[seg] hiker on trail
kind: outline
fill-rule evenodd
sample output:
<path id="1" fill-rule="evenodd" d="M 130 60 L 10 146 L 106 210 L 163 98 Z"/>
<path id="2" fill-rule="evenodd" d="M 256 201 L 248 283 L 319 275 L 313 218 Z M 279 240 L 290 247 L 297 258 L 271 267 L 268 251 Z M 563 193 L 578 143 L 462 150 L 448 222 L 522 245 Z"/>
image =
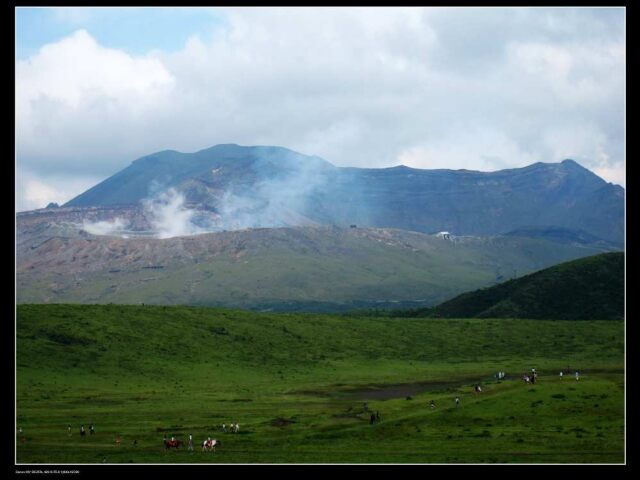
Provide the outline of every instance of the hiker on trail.
<path id="1" fill-rule="evenodd" d="M 370 424 L 374 424 L 375 422 L 375 414 L 371 413 L 370 418 Z"/>
<path id="2" fill-rule="evenodd" d="M 240 428 L 238 423 L 236 423 L 234 428 L 234 432 L 237 433 L 239 433 L 239 428 Z"/>
<path id="3" fill-rule="evenodd" d="M 71 430 L 72 429 L 71 424 L 68 424 L 68 436 L 71 436 L 72 435 Z"/>
<path id="4" fill-rule="evenodd" d="M 85 432 L 86 433 L 83 425 L 81 425 L 80 430 L 80 434 L 81 436 L 85 436 Z"/>
<path id="5" fill-rule="evenodd" d="M 579 379 L 579 373 L 577 370 L 575 373 L 575 377 L 578 382 Z"/>
<path id="6" fill-rule="evenodd" d="M 193 440 L 191 432 L 189 435 L 188 446 L 188 448 L 189 450 L 193 450 Z"/>
<path id="7" fill-rule="evenodd" d="M 222 431 L 226 433 L 227 431 L 226 424 L 223 424 L 222 427 Z"/>
<path id="8" fill-rule="evenodd" d="M 90 433 L 91 435 L 95 434 L 95 429 L 93 424 L 91 424 L 90 427 Z"/>
<path id="9" fill-rule="evenodd" d="M 455 398 L 456 407 L 459 407 L 460 401 L 459 397 L 457 395 Z"/>
<path id="10" fill-rule="evenodd" d="M 379 411 L 376 411 L 376 422 L 379 422 L 380 420 L 380 418 Z"/>
<path id="11" fill-rule="evenodd" d="M 563 377 L 563 371 L 560 371 L 559 376 L 561 380 Z"/>

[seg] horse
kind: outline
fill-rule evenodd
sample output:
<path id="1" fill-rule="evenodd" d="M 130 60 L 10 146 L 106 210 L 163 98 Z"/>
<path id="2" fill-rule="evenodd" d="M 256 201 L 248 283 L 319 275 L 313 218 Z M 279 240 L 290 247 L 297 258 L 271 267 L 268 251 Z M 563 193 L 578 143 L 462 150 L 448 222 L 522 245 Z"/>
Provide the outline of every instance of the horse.
<path id="1" fill-rule="evenodd" d="M 221 442 L 220 442 L 215 439 L 208 439 L 203 441 L 202 447 L 202 451 L 211 451 L 215 452 L 215 450 L 216 446 L 221 444 Z"/>
<path id="2" fill-rule="evenodd" d="M 168 450 L 172 448 L 179 449 L 180 446 L 182 446 L 182 441 L 178 439 L 171 439 L 169 440 L 165 440 L 164 443 L 165 449 Z"/>

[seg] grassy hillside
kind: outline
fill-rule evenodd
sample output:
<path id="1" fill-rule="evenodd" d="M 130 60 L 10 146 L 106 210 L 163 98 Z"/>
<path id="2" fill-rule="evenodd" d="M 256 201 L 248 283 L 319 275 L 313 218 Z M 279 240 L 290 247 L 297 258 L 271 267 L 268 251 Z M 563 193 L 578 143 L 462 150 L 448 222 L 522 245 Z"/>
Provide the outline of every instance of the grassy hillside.
<path id="1" fill-rule="evenodd" d="M 23 429 L 17 448 L 18 462 L 126 463 L 205 462 L 617 462 L 623 461 L 623 323 L 614 321 L 565 322 L 561 321 L 355 318 L 308 314 L 264 314 L 211 308 L 107 305 L 20 305 L 17 309 L 17 425 Z M 216 453 L 162 450 L 163 433 L 185 439 L 190 432 L 198 442 L 210 435 L 224 442 Z M 541 374 L 538 385 L 526 386 L 517 377 L 534 366 Z M 559 369 L 581 369 L 581 381 L 557 377 Z M 81 439 L 77 428 L 94 422 L 97 435 Z M 382 422 L 371 426 L 363 402 L 382 415 Z M 239 422 L 239 434 L 222 433 L 220 425 Z M 498 383 L 493 376 L 497 370 L 507 371 L 508 379 Z M 473 394 L 472 384 L 483 382 L 483 394 Z M 462 405 L 456 409 L 453 397 L 460 396 Z M 115 446 L 116 435 L 122 435 L 122 445 Z M 431 399 L 438 407 L 428 408 Z"/>
<path id="2" fill-rule="evenodd" d="M 495 283 L 564 261 L 590 255 L 599 251 L 579 246 L 555 244 L 544 240 L 513 237 L 456 237 L 452 240 L 444 240 L 432 235 L 389 229 L 292 228 L 244 230 L 165 239 L 119 238 L 81 234 L 76 227 L 39 229 L 23 227 L 19 234 L 17 257 L 17 298 L 19 303 L 121 303 L 184 304 L 284 310 L 343 310 L 361 307 L 431 306 L 463 292 Z"/>
<path id="3" fill-rule="evenodd" d="M 401 313 L 407 316 L 424 316 L 454 318 L 514 318 L 579 320 L 592 319 L 624 319 L 624 252 L 615 252 L 597 255 L 560 264 L 520 278 L 508 281 L 498 285 L 463 294 L 431 309 L 419 309 Z"/>

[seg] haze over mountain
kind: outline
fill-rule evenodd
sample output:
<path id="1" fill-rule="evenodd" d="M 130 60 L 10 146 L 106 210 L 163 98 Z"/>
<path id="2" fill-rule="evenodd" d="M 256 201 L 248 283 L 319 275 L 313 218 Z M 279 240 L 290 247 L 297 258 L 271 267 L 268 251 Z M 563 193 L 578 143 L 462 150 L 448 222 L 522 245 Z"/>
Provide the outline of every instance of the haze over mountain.
<path id="1" fill-rule="evenodd" d="M 45 302 L 194 304 L 292 310 L 330 310 L 377 306 L 431 306 L 471 289 L 489 286 L 563 261 L 623 248 L 624 189 L 607 183 L 569 159 L 559 163 L 537 163 L 525 168 L 488 172 L 460 170 L 418 170 L 402 166 L 382 169 L 339 168 L 318 157 L 308 156 L 280 147 L 220 145 L 191 154 L 167 151 L 146 156 L 60 207 L 23 212 L 17 215 L 17 302 Z"/>
<path id="2" fill-rule="evenodd" d="M 162 216 L 187 223 L 191 228 L 175 228 L 182 234 L 243 228 L 324 225 L 394 228 L 429 233 L 447 231 L 461 235 L 491 235 L 508 233 L 521 228 L 560 228 L 574 231 L 621 245 L 624 238 L 624 188 L 608 183 L 570 159 L 555 163 L 536 163 L 524 168 L 487 172 L 463 170 L 422 170 L 402 166 L 378 169 L 336 167 L 319 157 L 303 155 L 281 147 L 255 146 L 251 148 L 225 143 L 192 154 L 168 150 L 142 157 L 126 168 L 68 202 L 65 207 L 134 207 L 146 210 L 150 229 Z"/>

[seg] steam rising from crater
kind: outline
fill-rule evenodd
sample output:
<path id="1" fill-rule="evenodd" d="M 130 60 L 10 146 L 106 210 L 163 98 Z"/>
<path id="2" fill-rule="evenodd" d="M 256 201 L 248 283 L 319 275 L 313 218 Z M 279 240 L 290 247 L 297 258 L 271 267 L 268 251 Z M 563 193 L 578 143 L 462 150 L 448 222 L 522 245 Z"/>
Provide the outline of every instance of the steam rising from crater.
<path id="1" fill-rule="evenodd" d="M 143 200 L 143 209 L 148 220 L 151 225 L 156 237 L 161 239 L 182 236 L 192 235 L 207 232 L 207 230 L 199 227 L 194 223 L 195 210 L 186 207 L 184 195 L 172 188 L 150 199 Z"/>
<path id="2" fill-rule="evenodd" d="M 89 222 L 85 221 L 82 228 L 89 233 L 96 235 L 123 236 L 123 232 L 128 228 L 128 223 L 123 219 L 119 217 L 114 218 L 114 219 L 106 221 Z"/>
<path id="3" fill-rule="evenodd" d="M 252 228 L 273 228 L 293 226 L 315 226 L 317 222 L 307 217 L 305 213 L 313 209 L 318 194 L 322 194 L 330 184 L 333 166 L 322 160 L 309 157 L 303 158 L 298 154 L 287 155 L 278 150 L 277 155 L 261 152 L 260 161 L 251 164 L 238 180 L 233 175 L 237 166 L 229 166 L 231 174 L 227 174 L 225 165 L 211 170 L 209 176 L 203 176 L 172 186 L 153 181 L 149 187 L 149 196 L 139 204 L 148 227 L 146 232 L 132 230 L 126 231 L 130 226 L 122 219 L 85 225 L 85 230 L 96 235 L 109 235 L 130 236 L 149 235 L 160 239 L 214 232 Z M 230 175 L 221 181 L 220 175 Z"/>

